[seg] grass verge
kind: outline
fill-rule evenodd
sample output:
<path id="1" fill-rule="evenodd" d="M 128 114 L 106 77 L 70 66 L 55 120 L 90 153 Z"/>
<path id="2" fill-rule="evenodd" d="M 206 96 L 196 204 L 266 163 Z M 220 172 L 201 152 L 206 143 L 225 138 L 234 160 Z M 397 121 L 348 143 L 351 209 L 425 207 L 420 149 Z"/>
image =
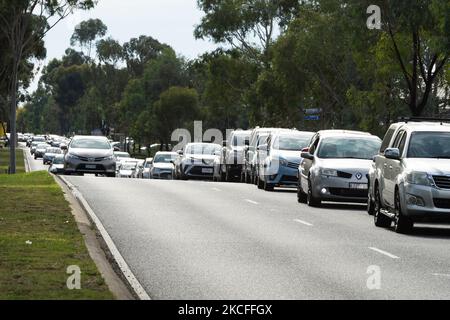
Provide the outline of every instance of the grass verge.
<path id="1" fill-rule="evenodd" d="M 0 149 L 0 174 L 4 174 L 7 173 L 9 165 L 9 157 L 10 153 L 9 149 L 3 148 L 4 149 Z M 23 150 L 17 148 L 16 153 L 16 163 L 17 163 L 16 167 L 17 173 L 21 173 L 25 172 L 24 154 Z"/>
<path id="2" fill-rule="evenodd" d="M 89 255 L 82 236 L 61 189 L 47 172 L 37 172 L 29 174 L 0 175 L 0 300 L 91 300 L 114 299 L 112 295 Z M 69 266 L 78 266 L 81 270 L 81 290 L 69 290 L 66 283 L 70 275 L 66 273 Z"/>

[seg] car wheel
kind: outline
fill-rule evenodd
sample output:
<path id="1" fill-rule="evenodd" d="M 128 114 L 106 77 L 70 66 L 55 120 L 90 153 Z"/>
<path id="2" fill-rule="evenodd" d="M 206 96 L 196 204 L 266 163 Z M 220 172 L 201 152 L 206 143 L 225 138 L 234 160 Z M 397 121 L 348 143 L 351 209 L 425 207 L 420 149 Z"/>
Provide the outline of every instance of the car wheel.
<path id="1" fill-rule="evenodd" d="M 375 226 L 382 228 L 388 228 L 390 227 L 392 222 L 390 218 L 385 215 L 381 212 L 382 208 L 380 192 L 378 187 L 375 187 L 375 191 L 374 212 L 374 222 Z"/>
<path id="2" fill-rule="evenodd" d="M 367 211 L 369 215 L 373 216 L 375 213 L 375 204 L 373 200 L 372 200 L 370 195 L 369 194 L 368 200 Z"/>
<path id="3" fill-rule="evenodd" d="M 302 188 L 301 185 L 301 181 L 299 178 L 298 182 L 297 191 L 297 198 L 299 203 L 307 204 L 307 194 L 304 193 Z"/>
<path id="4" fill-rule="evenodd" d="M 222 182 L 226 182 L 227 181 L 227 177 L 226 173 L 224 173 L 219 167 L 220 174 L 220 178 Z"/>
<path id="5" fill-rule="evenodd" d="M 232 182 L 231 180 L 230 173 L 229 175 L 230 170 L 228 167 L 226 170 L 225 177 L 224 177 L 226 182 Z"/>
<path id="6" fill-rule="evenodd" d="M 251 180 L 249 175 L 247 171 L 245 171 L 245 183 L 247 184 L 251 184 Z"/>
<path id="7" fill-rule="evenodd" d="M 312 184 L 310 179 L 308 179 L 308 189 L 307 200 L 307 204 L 311 207 L 319 207 L 321 204 L 321 200 L 318 199 L 314 197 L 313 192 Z"/>
<path id="8" fill-rule="evenodd" d="M 414 224 L 413 220 L 403 215 L 401 205 L 399 192 L 397 191 L 396 190 L 395 199 L 395 211 L 394 228 L 397 233 L 406 234 L 411 233 L 412 229 L 413 231 Z"/>
<path id="9" fill-rule="evenodd" d="M 274 187 L 276 187 L 272 184 L 270 184 L 266 181 L 264 181 L 264 190 L 268 192 L 270 192 L 274 191 Z"/>
<path id="10" fill-rule="evenodd" d="M 260 190 L 264 189 L 264 181 L 261 180 L 260 177 L 256 177 L 257 181 L 257 184 L 256 182 L 258 189 L 262 189 Z"/>

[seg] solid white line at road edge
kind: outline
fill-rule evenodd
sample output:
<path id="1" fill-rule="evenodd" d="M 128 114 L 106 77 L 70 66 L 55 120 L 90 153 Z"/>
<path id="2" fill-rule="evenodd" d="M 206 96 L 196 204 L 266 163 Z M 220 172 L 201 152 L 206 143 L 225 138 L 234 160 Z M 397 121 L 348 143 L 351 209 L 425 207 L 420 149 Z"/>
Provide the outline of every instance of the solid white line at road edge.
<path id="1" fill-rule="evenodd" d="M 297 219 L 295 219 L 294 222 L 302 224 L 310 227 L 314 226 L 313 224 Z"/>
<path id="2" fill-rule="evenodd" d="M 375 247 L 369 247 L 369 249 L 384 255 L 389 257 L 393 259 L 400 259 L 400 257 L 394 255 L 388 252 L 382 250 Z"/>
<path id="3" fill-rule="evenodd" d="M 84 198 L 80 191 L 63 176 L 56 176 L 59 178 L 67 185 L 72 192 L 75 198 L 79 200 L 82 206 L 86 211 L 103 238 L 107 246 L 114 258 L 121 271 L 131 287 L 140 300 L 151 300 L 150 296 L 147 293 L 143 287 L 137 279 L 131 270 L 123 257 L 120 253 L 107 231 L 97 216 L 88 203 Z"/>

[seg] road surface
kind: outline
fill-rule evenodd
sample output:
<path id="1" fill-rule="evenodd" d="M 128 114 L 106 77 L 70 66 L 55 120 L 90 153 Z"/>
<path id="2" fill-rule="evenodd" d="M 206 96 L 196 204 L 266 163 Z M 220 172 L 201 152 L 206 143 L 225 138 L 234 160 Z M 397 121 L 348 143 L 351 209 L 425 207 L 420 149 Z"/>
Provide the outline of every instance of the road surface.
<path id="1" fill-rule="evenodd" d="M 450 229 L 446 226 L 419 226 L 412 235 L 399 235 L 390 230 L 375 228 L 364 206 L 327 204 L 322 208 L 311 208 L 297 203 L 295 192 L 283 191 L 267 193 L 251 185 L 188 181 L 159 181 L 84 177 L 67 177 L 81 192 L 100 219 L 128 264 L 151 298 L 156 299 L 390 299 L 450 299 Z"/>

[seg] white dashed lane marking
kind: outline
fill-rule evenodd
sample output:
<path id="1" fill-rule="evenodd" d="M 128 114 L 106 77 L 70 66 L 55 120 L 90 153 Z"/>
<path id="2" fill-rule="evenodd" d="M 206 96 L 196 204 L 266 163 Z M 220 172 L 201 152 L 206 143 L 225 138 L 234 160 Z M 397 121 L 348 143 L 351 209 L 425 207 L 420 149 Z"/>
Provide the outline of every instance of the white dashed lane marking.
<path id="1" fill-rule="evenodd" d="M 311 227 L 314 225 L 308 222 L 302 221 L 304 220 L 295 219 L 294 222 L 305 225 Z"/>
<path id="2" fill-rule="evenodd" d="M 389 257 L 393 259 L 399 259 L 401 258 L 388 252 L 377 248 L 375 247 L 369 247 L 370 250 L 374 251 Z"/>
<path id="3" fill-rule="evenodd" d="M 259 203 L 255 201 L 247 199 L 244 200 L 249 203 L 254 205 L 258 205 Z"/>

